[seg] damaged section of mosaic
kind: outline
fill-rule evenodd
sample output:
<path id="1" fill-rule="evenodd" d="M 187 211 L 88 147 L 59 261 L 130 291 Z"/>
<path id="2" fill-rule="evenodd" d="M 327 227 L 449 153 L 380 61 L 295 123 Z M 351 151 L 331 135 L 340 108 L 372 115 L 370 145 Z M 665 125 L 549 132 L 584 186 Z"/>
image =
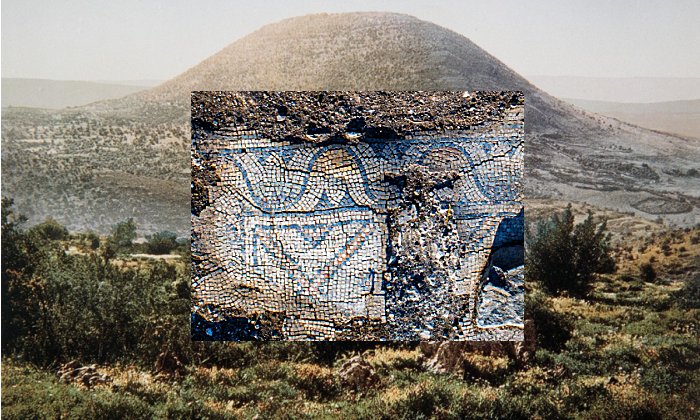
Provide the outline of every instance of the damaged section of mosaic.
<path id="1" fill-rule="evenodd" d="M 327 133 L 323 141 L 303 141 L 283 135 L 263 137 L 252 122 L 193 124 L 193 206 L 192 210 L 193 292 L 193 339 L 235 340 L 523 340 L 523 227 L 522 186 L 523 142 L 523 96 L 504 91 L 509 100 L 497 102 L 498 94 L 478 105 L 479 113 L 488 107 L 507 108 L 501 120 L 486 122 L 457 130 L 433 130 L 417 133 L 364 125 L 361 130 L 335 135 Z M 477 108 L 462 92 L 434 93 L 462 103 L 465 116 Z M 373 106 L 372 117 L 379 122 L 383 113 L 412 115 L 409 108 L 401 110 Z M 234 116 L 241 102 L 221 104 L 222 110 Z M 371 98 L 392 93 L 351 93 L 354 98 Z M 293 111 L 295 93 L 289 91 L 285 114 Z M 371 136 L 383 130 L 393 132 L 391 138 Z M 197 93 L 193 99 L 193 109 L 198 98 L 217 93 Z M 358 116 L 348 112 L 347 121 L 357 121 Z M 237 92 L 239 98 L 253 93 Z"/>

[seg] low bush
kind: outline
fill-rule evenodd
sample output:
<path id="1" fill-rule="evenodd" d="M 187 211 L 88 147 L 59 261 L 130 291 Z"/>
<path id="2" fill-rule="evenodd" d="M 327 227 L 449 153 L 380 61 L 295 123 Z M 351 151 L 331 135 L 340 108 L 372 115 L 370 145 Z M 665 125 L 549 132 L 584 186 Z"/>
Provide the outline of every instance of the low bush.
<path id="1" fill-rule="evenodd" d="M 556 351 L 560 350 L 564 346 L 571 336 L 573 328 L 573 321 L 563 314 L 558 313 L 551 309 L 551 304 L 549 298 L 541 292 L 533 291 L 525 295 L 525 314 L 527 319 L 533 319 L 537 335 L 537 346 L 543 348 Z"/>
<path id="2" fill-rule="evenodd" d="M 696 309 L 700 308 L 700 273 L 696 273 L 690 276 L 685 280 L 682 288 L 674 294 L 679 306 L 690 309 Z"/>
<path id="3" fill-rule="evenodd" d="M 163 231 L 147 237 L 147 249 L 148 253 L 158 255 L 169 254 L 178 247 L 177 236 L 175 233 L 167 231 Z"/>
<path id="4" fill-rule="evenodd" d="M 640 274 L 642 279 L 646 282 L 652 282 L 656 280 L 657 275 L 655 270 L 652 264 L 650 263 L 645 263 L 640 266 Z"/>

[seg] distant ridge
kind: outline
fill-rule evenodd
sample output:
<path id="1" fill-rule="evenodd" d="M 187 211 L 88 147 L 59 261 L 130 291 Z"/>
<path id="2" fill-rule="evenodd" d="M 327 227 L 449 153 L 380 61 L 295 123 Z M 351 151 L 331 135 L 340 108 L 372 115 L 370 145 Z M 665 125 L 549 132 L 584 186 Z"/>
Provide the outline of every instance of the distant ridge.
<path id="1" fill-rule="evenodd" d="M 58 109 L 67 107 L 82 106 L 98 101 L 119 98 L 147 89 L 145 85 L 133 85 L 117 83 L 37 79 L 15 78 L 2 78 L 2 108 L 11 106 Z"/>
<path id="2" fill-rule="evenodd" d="M 530 81 L 550 94 L 559 98 L 573 98 L 581 100 L 590 100 L 612 102 L 637 103 L 651 103 L 700 99 L 700 77 L 689 78 L 657 77 L 598 77 L 530 75 L 525 77 Z"/>
<path id="3" fill-rule="evenodd" d="M 700 138 L 700 99 L 645 103 L 627 103 L 583 100 L 579 99 L 563 99 L 566 101 L 588 111 L 612 117 L 631 124 L 635 124 L 645 128 L 696 138 Z"/>

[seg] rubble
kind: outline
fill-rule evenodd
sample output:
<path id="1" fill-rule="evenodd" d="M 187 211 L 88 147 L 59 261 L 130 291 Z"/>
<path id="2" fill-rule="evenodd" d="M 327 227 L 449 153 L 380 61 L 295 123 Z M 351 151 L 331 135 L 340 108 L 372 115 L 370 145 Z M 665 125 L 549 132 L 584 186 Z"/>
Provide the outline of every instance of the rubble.
<path id="1" fill-rule="evenodd" d="M 419 360 L 426 369 L 435 373 L 448 373 L 460 375 L 465 373 L 465 365 L 472 354 L 499 358 L 505 357 L 514 362 L 517 367 L 527 364 L 534 357 L 536 349 L 536 330 L 533 320 L 525 320 L 524 325 L 524 341 L 475 341 L 465 342 L 455 341 L 433 342 L 424 341 L 419 343 L 420 354 Z"/>
<path id="2" fill-rule="evenodd" d="M 369 363 L 362 358 L 363 357 L 359 355 L 353 357 L 344 363 L 338 371 L 338 375 L 341 383 L 355 390 L 360 391 L 368 389 L 379 383 L 379 377 Z"/>
<path id="3" fill-rule="evenodd" d="M 71 361 L 61 366 L 57 372 L 58 377 L 60 382 L 68 384 L 75 383 L 90 388 L 100 384 L 106 384 L 112 382 L 112 378 L 105 374 L 99 373 L 97 370 L 97 365 L 93 364 L 85 366 L 81 366 L 77 361 Z"/>

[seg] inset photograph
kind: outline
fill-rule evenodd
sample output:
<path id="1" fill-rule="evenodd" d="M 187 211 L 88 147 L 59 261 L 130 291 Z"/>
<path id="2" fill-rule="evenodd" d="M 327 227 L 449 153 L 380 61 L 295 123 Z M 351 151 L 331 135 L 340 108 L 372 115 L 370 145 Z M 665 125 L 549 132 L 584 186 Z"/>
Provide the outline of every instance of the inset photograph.
<path id="1" fill-rule="evenodd" d="M 523 340 L 524 307 L 524 217 L 523 202 L 524 95 L 513 91 L 442 92 L 193 92 L 192 99 L 192 336 L 194 340 L 352 340 L 361 341 L 406 340 Z"/>

